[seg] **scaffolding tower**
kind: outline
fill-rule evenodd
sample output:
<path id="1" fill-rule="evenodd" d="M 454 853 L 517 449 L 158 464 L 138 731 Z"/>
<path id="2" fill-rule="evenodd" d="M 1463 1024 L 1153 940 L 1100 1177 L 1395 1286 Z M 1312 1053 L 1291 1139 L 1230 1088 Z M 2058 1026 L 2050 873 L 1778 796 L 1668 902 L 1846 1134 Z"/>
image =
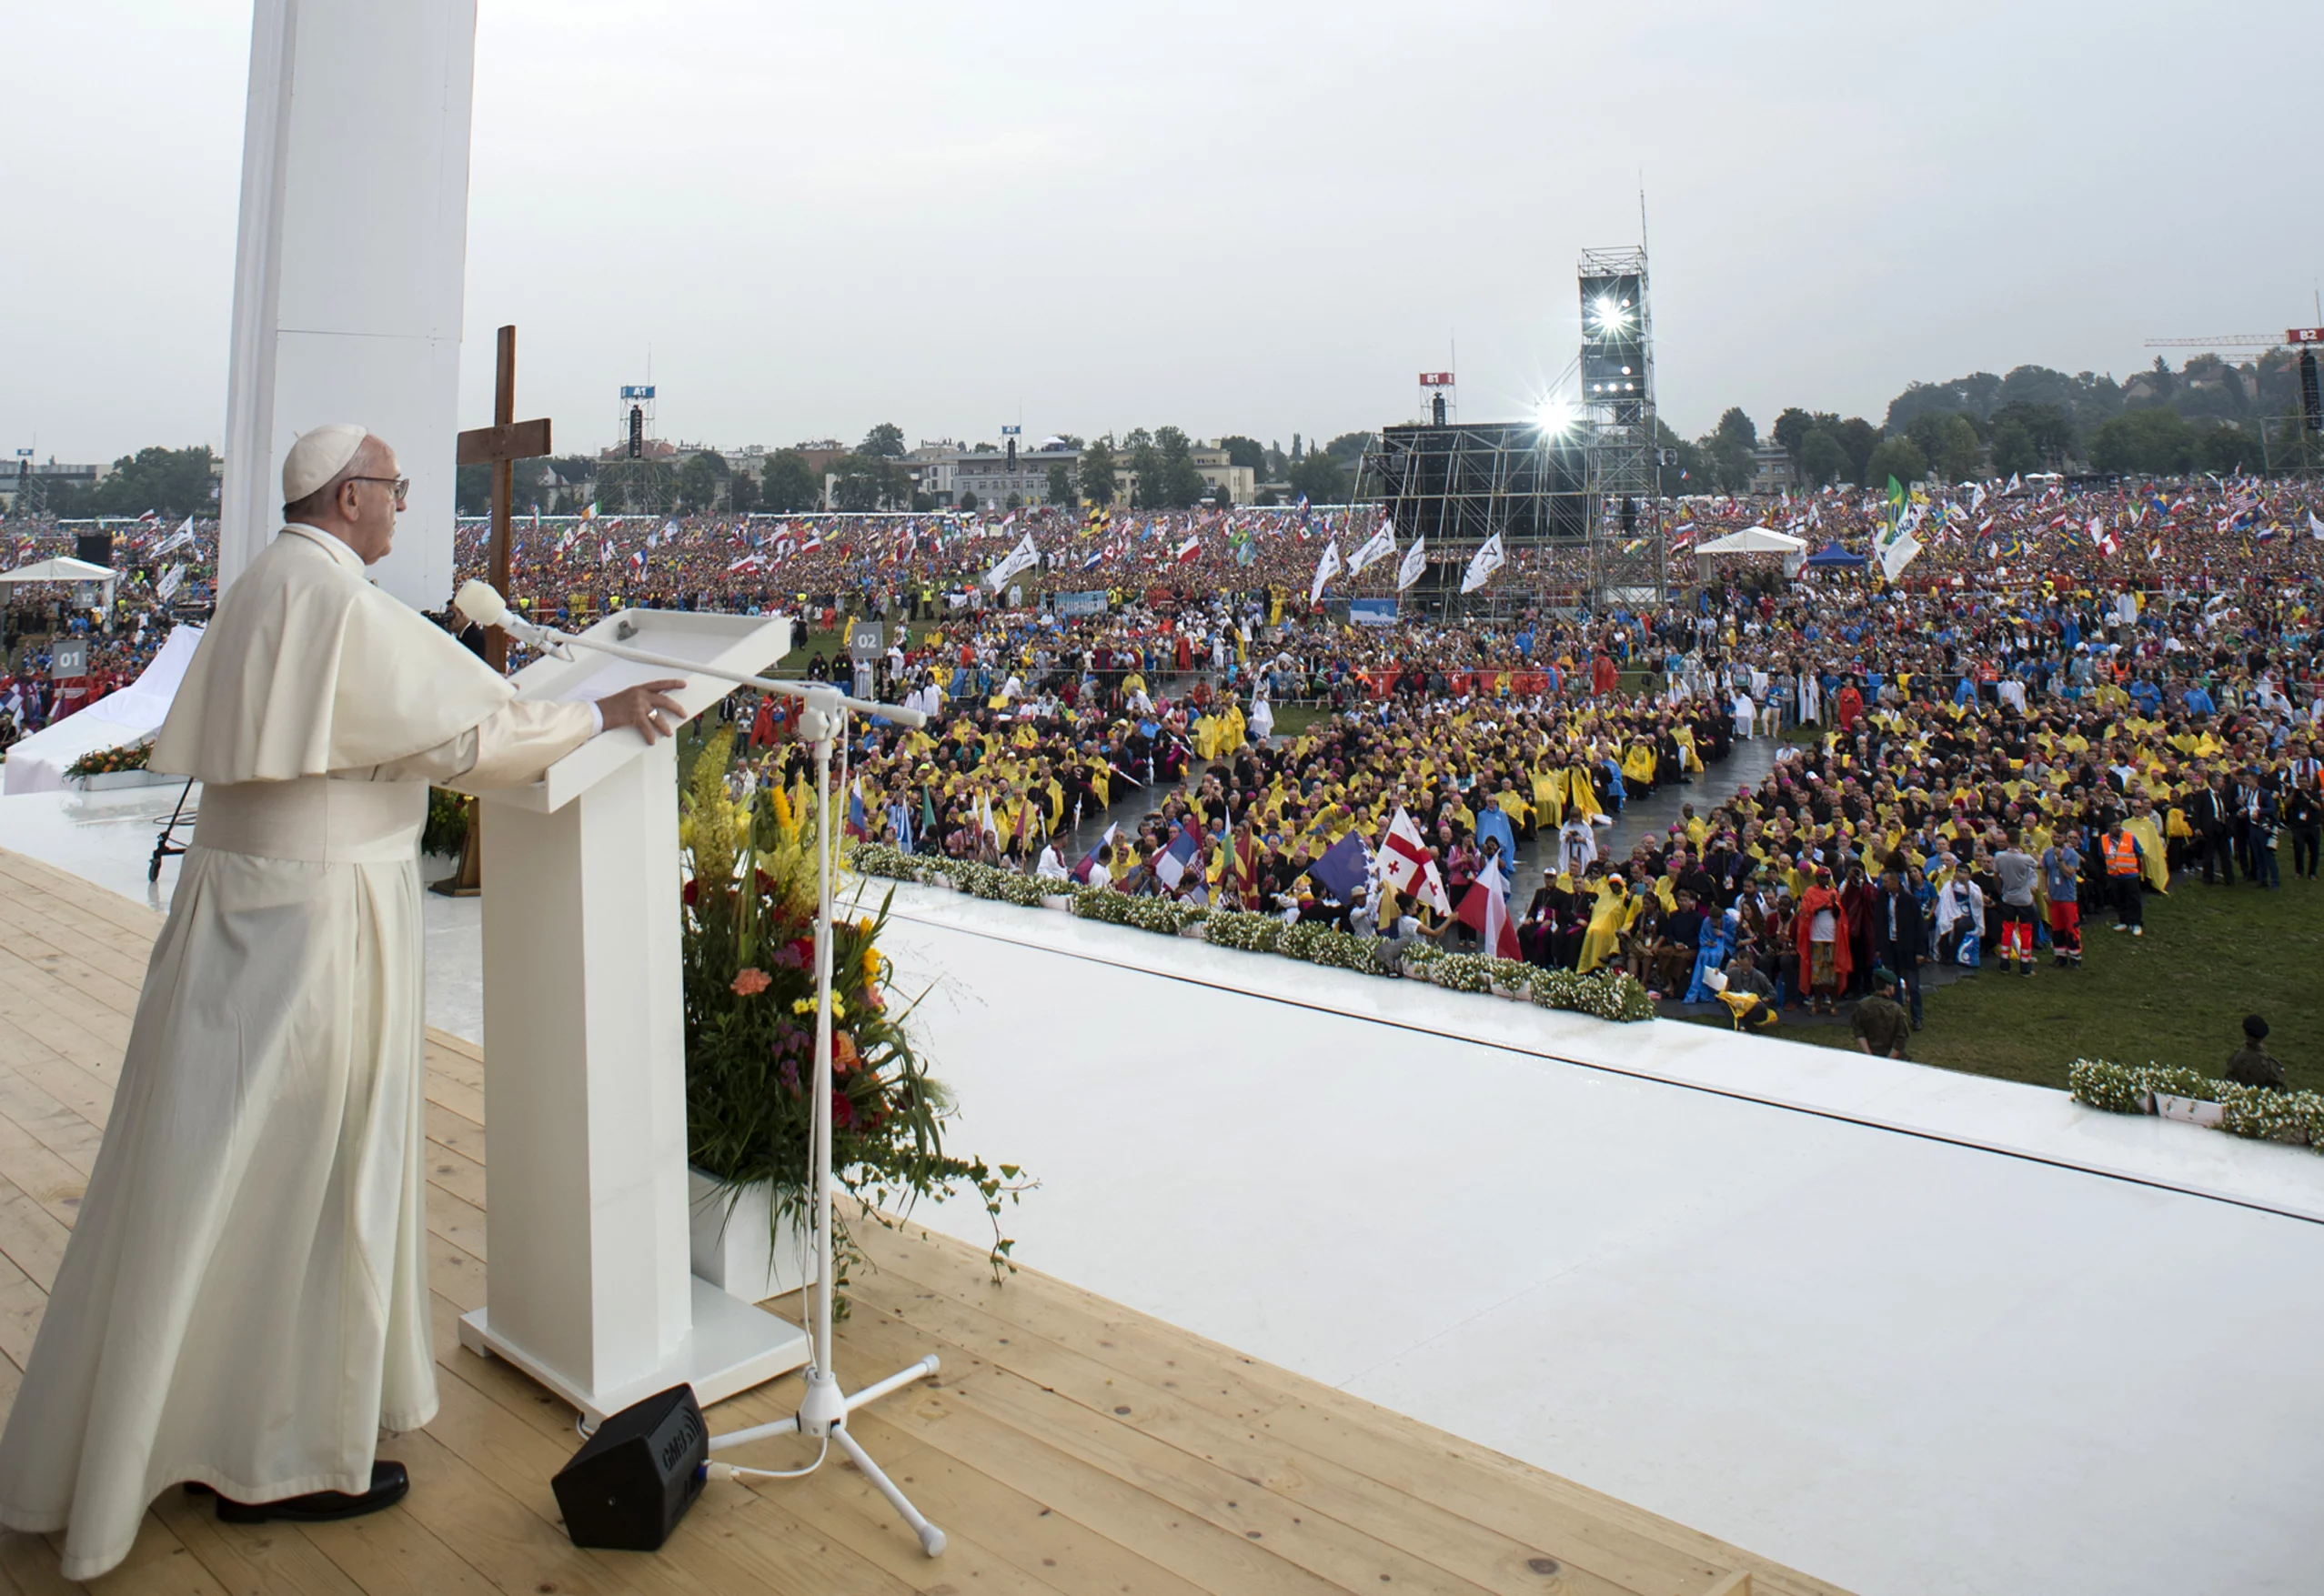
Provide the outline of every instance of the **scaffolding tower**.
<path id="1" fill-rule="evenodd" d="M 1580 369 L 1591 598 L 1599 607 L 1658 607 L 1667 599 L 1667 532 L 1659 492 L 1661 457 L 1653 386 L 1653 348 L 1646 250 L 1643 246 L 1633 248 L 1584 250 L 1577 267 L 1582 318 Z"/>
<path id="2" fill-rule="evenodd" d="M 1576 437 L 1546 432 L 1538 422 L 1467 424 L 1437 422 L 1386 426 L 1368 445 L 1358 473 L 1357 499 L 1379 499 L 1402 547 L 1424 537 L 1428 564 L 1405 599 L 1439 617 L 1486 615 L 1511 604 L 1571 605 L 1582 595 L 1556 591 L 1552 549 L 1582 552 L 1588 537 L 1584 447 Z M 1498 533 L 1513 576 L 1464 599 L 1458 586 L 1477 547 Z M 1577 578 L 1586 566 L 1573 561 Z"/>

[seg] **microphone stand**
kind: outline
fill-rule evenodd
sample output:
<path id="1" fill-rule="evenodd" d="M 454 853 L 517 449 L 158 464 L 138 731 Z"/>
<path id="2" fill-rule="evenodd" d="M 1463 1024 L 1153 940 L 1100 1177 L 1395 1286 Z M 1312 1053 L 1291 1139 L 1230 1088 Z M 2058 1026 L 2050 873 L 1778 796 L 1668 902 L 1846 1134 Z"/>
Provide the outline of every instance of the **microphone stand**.
<path id="1" fill-rule="evenodd" d="M 945 1550 L 946 1533 L 927 1520 L 845 1428 L 850 1411 L 938 1371 L 940 1361 L 934 1354 L 850 1394 L 841 1390 L 834 1368 L 833 1310 L 832 1034 L 833 803 L 830 782 L 832 746 L 844 737 L 847 712 L 856 710 L 918 728 L 926 722 L 923 711 L 846 697 L 826 683 L 803 684 L 723 670 L 692 661 L 575 636 L 509 616 L 499 595 L 482 583 L 470 582 L 454 600 L 463 613 L 558 659 L 569 659 L 574 647 L 786 694 L 803 701 L 798 731 L 815 749 L 818 804 L 817 1014 L 813 1080 L 812 1223 L 817 1265 L 810 1318 L 810 1358 L 800 1409 L 791 1418 L 709 1438 L 708 1449 L 714 1453 L 774 1436 L 793 1433 L 818 1439 L 824 1445 L 808 1469 L 785 1473 L 734 1468 L 734 1473 L 797 1478 L 819 1469 L 833 1442 L 884 1496 L 933 1559 Z"/>

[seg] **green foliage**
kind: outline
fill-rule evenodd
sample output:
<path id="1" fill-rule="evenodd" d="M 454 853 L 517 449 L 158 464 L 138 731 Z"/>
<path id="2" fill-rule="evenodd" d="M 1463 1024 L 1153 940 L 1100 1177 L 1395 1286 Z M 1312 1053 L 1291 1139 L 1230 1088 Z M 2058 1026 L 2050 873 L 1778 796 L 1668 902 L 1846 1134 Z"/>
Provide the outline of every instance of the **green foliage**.
<path id="1" fill-rule="evenodd" d="M 115 460 L 107 477 L 89 488 L 75 488 L 58 482 L 45 486 L 48 512 L 60 517 L 138 516 L 150 509 L 164 517 L 217 514 L 217 501 L 212 495 L 216 457 L 205 445 L 176 449 L 152 446 Z"/>
<path id="2" fill-rule="evenodd" d="M 482 463 L 458 466 L 456 470 L 455 501 L 457 513 L 472 516 L 488 514 L 490 509 L 491 466 Z"/>
<path id="3" fill-rule="evenodd" d="M 729 468 L 722 457 L 714 451 L 703 450 L 689 456 L 678 469 L 676 482 L 677 507 L 683 513 L 698 513 L 714 507 Z"/>
<path id="4" fill-rule="evenodd" d="M 430 787 L 427 814 L 419 845 L 422 855 L 458 856 L 465 846 L 470 805 L 477 801 L 468 796 L 448 788 Z"/>
<path id="5" fill-rule="evenodd" d="M 2285 1091 L 2214 1079 L 2188 1068 L 2156 1065 L 2132 1066 L 2081 1057 L 2068 1066 L 2068 1089 L 2075 1099 L 2095 1109 L 2119 1114 L 2140 1115 L 2154 1111 L 2152 1095 L 2162 1094 L 2218 1103 L 2224 1112 L 2218 1129 L 2243 1138 L 2303 1143 L 2324 1154 L 2324 1095 L 2311 1090 Z"/>
<path id="6" fill-rule="evenodd" d="M 1906 437 L 1891 437 L 1882 441 L 1867 459 L 1865 480 L 1869 484 L 1885 483 L 1891 476 L 1900 482 L 1909 484 L 1923 479 L 1927 472 L 1927 462 L 1921 450 Z"/>
<path id="7" fill-rule="evenodd" d="M 1071 463 L 1062 460 L 1051 463 L 1047 471 L 1047 498 L 1052 504 L 1070 507 L 1076 502 L 1073 468 Z"/>
<path id="8" fill-rule="evenodd" d="M 1348 502 L 1348 477 L 1332 455 L 1319 451 L 1308 455 L 1289 469 L 1288 481 L 1296 493 L 1303 494 L 1314 505 L 1333 504 Z"/>
<path id="9" fill-rule="evenodd" d="M 1781 411 L 1771 429 L 1772 437 L 1796 462 L 1799 458 L 1806 437 L 1816 427 L 1816 418 L 1808 412 L 1795 407 Z"/>
<path id="10" fill-rule="evenodd" d="M 900 506 L 909 501 L 910 487 L 908 473 L 891 459 L 865 452 L 842 457 L 831 468 L 836 479 L 833 486 L 834 508 L 851 513 L 861 513 Z"/>
<path id="11" fill-rule="evenodd" d="M 1746 452 L 1756 447 L 1758 439 L 1756 427 L 1749 416 L 1738 407 L 1730 407 L 1721 417 L 1711 436 L 1718 444 L 1739 445 Z"/>
<path id="12" fill-rule="evenodd" d="M 1082 452 L 1078 467 L 1078 485 L 1081 496 L 1094 506 L 1102 507 L 1112 504 L 1118 493 L 1117 466 L 1114 452 L 1109 441 L 1102 437 L 1091 442 Z"/>
<path id="13" fill-rule="evenodd" d="M 2148 406 L 2129 411 L 2098 427 L 2091 440 L 2091 464 L 2100 471 L 2163 474 L 2182 474 L 2193 467 L 2198 456 L 2197 437 L 2186 420 L 2174 410 Z"/>
<path id="14" fill-rule="evenodd" d="M 1846 447 L 1831 431 L 1819 427 L 1812 429 L 1804 436 L 1796 455 L 1796 464 L 1800 474 L 1809 485 L 1820 488 L 1850 477 L 1854 467 Z"/>
<path id="15" fill-rule="evenodd" d="M 1226 451 L 1231 464 L 1250 469 L 1263 477 L 1266 471 L 1266 449 L 1254 439 L 1234 435 L 1221 438 L 1221 447 Z"/>
<path id="16" fill-rule="evenodd" d="M 80 756 L 69 764 L 65 773 L 67 778 L 80 778 L 146 770 L 148 767 L 151 741 L 147 738 L 120 746 L 90 751 Z"/>
<path id="17" fill-rule="evenodd" d="M 1276 950 L 1284 928 L 1279 918 L 1271 915 L 1237 911 L 1227 911 L 1212 915 L 1206 925 L 1206 938 L 1212 945 L 1254 952 L 1272 952 Z"/>
<path id="18" fill-rule="evenodd" d="M 864 456 L 891 459 L 900 458 L 907 452 L 902 429 L 891 421 L 874 425 L 867 433 L 857 452 Z"/>
<path id="19" fill-rule="evenodd" d="M 767 457 L 763 462 L 759 489 L 760 507 L 773 514 L 791 514 L 814 509 L 820 497 L 820 486 L 804 453 L 788 448 Z"/>

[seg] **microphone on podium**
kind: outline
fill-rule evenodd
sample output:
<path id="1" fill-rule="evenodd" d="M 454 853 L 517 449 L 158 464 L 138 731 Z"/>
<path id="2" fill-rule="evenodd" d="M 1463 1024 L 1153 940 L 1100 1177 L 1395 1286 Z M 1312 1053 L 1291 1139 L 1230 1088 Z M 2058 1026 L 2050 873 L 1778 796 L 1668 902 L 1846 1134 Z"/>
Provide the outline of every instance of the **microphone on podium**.
<path id="1" fill-rule="evenodd" d="M 694 675 L 701 675 L 800 698 L 809 697 L 809 685 L 714 668 L 697 661 L 642 650 L 569 634 L 527 621 L 511 612 L 504 597 L 487 582 L 470 578 L 454 595 L 454 607 L 468 619 L 482 627 L 498 627 L 512 638 L 551 657 L 568 659 L 573 646 Z M 835 704 L 915 728 L 925 725 L 926 716 L 920 710 L 848 698 L 831 692 Z"/>

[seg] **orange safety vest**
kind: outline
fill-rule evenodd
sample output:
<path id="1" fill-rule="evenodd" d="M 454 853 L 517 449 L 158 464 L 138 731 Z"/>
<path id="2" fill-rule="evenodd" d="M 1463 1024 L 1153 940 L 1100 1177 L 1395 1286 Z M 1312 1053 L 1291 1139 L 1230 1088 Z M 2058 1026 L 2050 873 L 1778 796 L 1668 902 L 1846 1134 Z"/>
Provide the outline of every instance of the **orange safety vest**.
<path id="1" fill-rule="evenodd" d="M 2137 845 L 2126 831 L 2118 837 L 2105 837 L 2100 839 L 2108 876 L 2134 876 L 2140 873 Z"/>

